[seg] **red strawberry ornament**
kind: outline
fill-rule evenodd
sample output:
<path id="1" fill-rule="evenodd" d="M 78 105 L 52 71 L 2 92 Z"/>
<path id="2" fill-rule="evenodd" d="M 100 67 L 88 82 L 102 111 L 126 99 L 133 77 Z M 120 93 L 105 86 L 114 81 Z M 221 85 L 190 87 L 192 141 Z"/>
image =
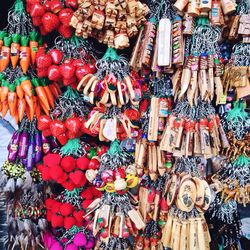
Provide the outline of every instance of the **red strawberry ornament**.
<path id="1" fill-rule="evenodd" d="M 43 78 L 48 76 L 48 68 L 37 68 L 37 75 L 39 78 Z"/>
<path id="2" fill-rule="evenodd" d="M 71 27 L 63 25 L 62 23 L 58 28 L 58 32 L 65 38 L 70 38 L 72 35 L 73 29 Z"/>
<path id="3" fill-rule="evenodd" d="M 76 224 L 76 221 L 74 217 L 67 217 L 65 218 L 64 219 L 64 225 L 65 229 L 69 230 L 71 228 Z"/>
<path id="4" fill-rule="evenodd" d="M 49 171 L 50 176 L 56 181 L 63 176 L 63 171 L 60 166 L 55 165 L 51 167 Z"/>
<path id="5" fill-rule="evenodd" d="M 68 141 L 69 139 L 66 133 L 63 133 L 59 135 L 58 134 L 57 139 L 61 145 L 65 145 Z"/>
<path id="6" fill-rule="evenodd" d="M 51 154 L 48 154 L 45 156 L 43 158 L 44 165 L 51 167 L 55 165 L 60 165 L 61 157 L 59 154 L 53 153 L 49 153 Z"/>
<path id="7" fill-rule="evenodd" d="M 90 69 L 90 73 L 94 74 L 96 72 L 96 68 L 94 64 L 92 63 L 91 65 L 89 62 L 88 66 Z"/>
<path id="8" fill-rule="evenodd" d="M 61 0 L 51 0 L 49 4 L 50 8 L 51 11 L 56 14 L 56 13 L 60 12 L 63 8 L 63 6 L 61 2 L 59 1 Z"/>
<path id="9" fill-rule="evenodd" d="M 55 65 L 51 65 L 48 70 L 48 76 L 49 80 L 54 81 L 60 81 L 60 80 L 62 77 L 61 72 L 59 66 Z"/>
<path id="10" fill-rule="evenodd" d="M 45 11 L 48 12 L 50 11 L 50 0 L 45 0 L 43 4 Z"/>
<path id="11" fill-rule="evenodd" d="M 43 6 L 44 5 L 38 4 L 40 3 L 37 3 L 33 4 L 30 8 L 30 12 L 29 12 L 31 17 L 41 17 L 45 14 L 45 10 Z"/>
<path id="12" fill-rule="evenodd" d="M 71 173 L 70 173 L 69 177 L 72 182 L 76 185 L 78 186 L 79 185 L 84 185 L 86 182 L 86 178 L 83 172 L 79 170 L 77 170 L 75 171 Z"/>
<path id="13" fill-rule="evenodd" d="M 59 13 L 59 19 L 62 24 L 66 27 L 70 27 L 70 22 L 74 12 L 69 8 L 66 8 L 62 9 Z"/>
<path id="14" fill-rule="evenodd" d="M 50 126 L 50 122 L 52 121 L 50 117 L 46 115 L 42 115 L 38 118 L 37 125 L 38 129 L 42 131 L 49 128 Z"/>
<path id="15" fill-rule="evenodd" d="M 100 163 L 98 159 L 94 158 L 93 157 L 90 161 L 88 168 L 91 169 L 95 170 L 99 169 Z"/>
<path id="16" fill-rule="evenodd" d="M 62 184 L 64 188 L 70 191 L 72 191 L 75 187 L 76 186 L 72 183 L 73 182 L 69 180 L 67 181 L 66 182 Z"/>
<path id="17" fill-rule="evenodd" d="M 64 158 L 63 156 L 61 163 L 61 167 L 62 167 L 64 171 L 69 172 L 73 171 L 74 170 L 76 166 L 76 162 L 74 158 L 71 156 L 65 156 Z"/>
<path id="18" fill-rule="evenodd" d="M 57 49 L 53 49 L 49 51 L 49 53 L 52 59 L 53 63 L 54 64 L 59 65 L 61 62 L 64 56 L 63 52 L 61 50 Z"/>
<path id="19" fill-rule="evenodd" d="M 90 73 L 90 71 L 89 67 L 84 65 L 85 66 L 78 66 L 76 69 L 76 73 L 75 71 L 76 76 L 79 81 L 86 75 Z"/>
<path id="20" fill-rule="evenodd" d="M 61 215 L 65 216 L 64 217 L 68 216 L 73 213 L 74 209 L 74 208 L 71 204 L 67 203 L 63 203 L 60 207 L 60 211 Z"/>
<path id="21" fill-rule="evenodd" d="M 75 59 L 73 60 L 73 64 L 77 69 L 77 67 L 81 67 L 85 65 L 85 62 L 83 60 L 79 59 Z"/>
<path id="22" fill-rule="evenodd" d="M 65 86 L 72 85 L 76 83 L 77 79 L 74 75 L 73 77 L 69 78 L 63 78 L 63 83 Z"/>
<path id="23" fill-rule="evenodd" d="M 46 213 L 46 219 L 49 221 L 51 221 L 53 213 L 52 215 L 52 212 L 49 210 L 47 210 Z"/>
<path id="24" fill-rule="evenodd" d="M 52 32 L 53 30 L 57 29 L 60 23 L 58 16 L 52 13 L 48 12 L 46 12 L 43 16 L 42 18 L 42 22 L 46 31 L 48 32 Z"/>
<path id="25" fill-rule="evenodd" d="M 76 68 L 75 67 L 75 66 L 71 64 L 63 63 L 64 64 L 60 65 L 61 74 L 62 74 L 64 78 L 69 79 L 73 77 L 74 77 Z"/>
<path id="26" fill-rule="evenodd" d="M 73 9 L 77 9 L 78 5 L 78 4 L 77 0 L 66 0 L 65 3 L 66 7 L 73 8 Z"/>
<path id="27" fill-rule="evenodd" d="M 65 122 L 65 125 L 68 130 L 75 134 L 79 132 L 77 131 L 79 131 L 81 127 L 81 123 L 79 119 L 75 117 L 70 117 L 72 118 L 68 118 Z"/>
<path id="28" fill-rule="evenodd" d="M 86 200 L 90 200 L 93 199 L 93 195 L 89 189 L 85 189 L 85 190 L 80 193 L 82 194 L 80 194 L 82 198 Z"/>
<path id="29" fill-rule="evenodd" d="M 62 185 L 68 180 L 68 174 L 64 172 L 63 173 L 59 179 L 57 179 L 57 182 Z"/>
<path id="30" fill-rule="evenodd" d="M 66 132 L 67 129 L 66 128 L 63 122 L 62 122 L 58 120 L 54 120 L 50 122 L 50 128 L 51 132 L 54 137 L 57 137 L 62 134 Z"/>
<path id="31" fill-rule="evenodd" d="M 33 25 L 37 27 L 41 25 L 42 23 L 42 17 L 38 16 L 40 17 L 32 17 L 32 19 Z"/>
<path id="32" fill-rule="evenodd" d="M 81 157 L 76 160 L 76 164 L 77 168 L 81 169 L 82 170 L 87 170 L 89 165 L 90 161 L 88 158 L 83 156 L 84 157 Z"/>
<path id="33" fill-rule="evenodd" d="M 82 222 L 83 222 L 84 218 L 83 220 L 84 213 L 85 215 L 84 211 L 80 210 L 78 211 L 74 211 L 73 214 L 74 217 L 77 221 Z"/>
<path id="34" fill-rule="evenodd" d="M 56 228 L 57 227 L 63 227 L 64 225 L 64 221 L 63 216 L 55 214 L 54 213 L 51 217 L 51 221 L 52 227 Z"/>
<path id="35" fill-rule="evenodd" d="M 44 167 L 40 170 L 39 171 L 41 172 L 42 178 L 44 181 L 48 181 L 51 180 L 51 177 L 49 172 L 50 168 L 45 166 L 42 166 Z"/>
<path id="36" fill-rule="evenodd" d="M 42 135 L 45 137 L 53 136 L 52 135 L 51 130 L 50 129 L 46 129 L 42 131 Z"/>
<path id="37" fill-rule="evenodd" d="M 44 54 L 40 53 L 42 54 L 39 53 L 36 58 L 36 64 L 38 68 L 49 68 L 52 64 L 53 63 L 52 60 L 51 56 L 48 54 Z"/>

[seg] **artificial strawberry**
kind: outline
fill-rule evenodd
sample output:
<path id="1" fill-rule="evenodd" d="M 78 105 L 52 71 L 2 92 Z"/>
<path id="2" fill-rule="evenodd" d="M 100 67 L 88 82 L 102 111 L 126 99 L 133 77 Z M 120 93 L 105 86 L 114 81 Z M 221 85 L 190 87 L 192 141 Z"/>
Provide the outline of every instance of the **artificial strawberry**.
<path id="1" fill-rule="evenodd" d="M 76 221 L 74 217 L 67 217 L 65 218 L 64 219 L 64 226 L 66 230 L 68 230 L 72 228 L 76 223 Z"/>
<path id="2" fill-rule="evenodd" d="M 77 79 L 74 75 L 73 77 L 69 78 L 63 78 L 63 84 L 66 86 L 71 85 L 72 88 L 73 86 L 72 85 L 76 83 Z"/>
<path id="3" fill-rule="evenodd" d="M 66 0 L 65 3 L 66 7 L 73 8 L 73 9 L 77 9 L 78 5 L 78 1 L 76 0 Z"/>
<path id="4" fill-rule="evenodd" d="M 79 81 L 86 75 L 90 73 L 90 68 L 86 65 L 78 67 L 77 67 L 75 72 L 76 76 Z"/>
<path id="5" fill-rule="evenodd" d="M 63 158 L 61 162 L 61 167 L 62 167 L 64 171 L 69 172 L 73 171 L 74 170 L 76 166 L 76 162 L 74 158 L 71 156 L 67 156 L 63 157 Z"/>
<path id="6" fill-rule="evenodd" d="M 74 12 L 69 8 L 66 8 L 62 9 L 59 13 L 59 19 L 62 24 L 66 27 L 69 27 L 70 26 L 70 22 Z"/>
<path id="7" fill-rule="evenodd" d="M 73 64 L 77 69 L 77 67 L 81 67 L 85 65 L 85 62 L 81 59 L 75 59 L 73 60 Z"/>
<path id="8" fill-rule="evenodd" d="M 60 66 L 61 73 L 63 77 L 64 78 L 68 79 L 74 77 L 76 68 L 75 67 L 75 66 L 71 64 L 64 63 L 61 65 Z"/>
<path id="9" fill-rule="evenodd" d="M 39 17 L 32 17 L 32 21 L 34 26 L 38 27 L 39 26 L 42 24 L 42 17 L 38 16 Z"/>
<path id="10" fill-rule="evenodd" d="M 59 65 L 61 62 L 64 56 L 63 52 L 61 50 L 57 49 L 53 49 L 49 51 L 49 53 L 52 58 L 53 63 L 57 65 Z"/>
<path id="11" fill-rule="evenodd" d="M 42 5 L 38 3 L 35 4 L 30 7 L 30 16 L 33 17 L 41 17 L 45 14 L 45 10 L 43 6 L 44 5 Z"/>
<path id="12" fill-rule="evenodd" d="M 47 77 L 48 75 L 48 68 L 37 68 L 37 76 L 40 78 Z"/>
<path id="13" fill-rule="evenodd" d="M 51 217 L 51 223 L 52 227 L 56 228 L 57 227 L 63 227 L 64 223 L 64 219 L 63 216 L 55 214 L 54 213 Z"/>
<path id="14" fill-rule="evenodd" d="M 89 165 L 90 161 L 87 157 L 83 156 L 81 157 L 76 160 L 76 164 L 77 168 L 81 169 L 82 170 L 87 170 Z"/>
<path id="15" fill-rule="evenodd" d="M 51 0 L 49 6 L 50 6 L 50 10 L 54 13 L 56 14 L 57 13 L 64 8 L 63 7 L 63 6 L 61 2 L 59 1 L 61 0 Z"/>
<path id="16" fill-rule="evenodd" d="M 63 25 L 62 23 L 58 28 L 58 32 L 65 38 L 70 38 L 72 35 L 73 29 L 71 27 Z"/>
<path id="17" fill-rule="evenodd" d="M 36 58 L 36 64 L 38 68 L 49 68 L 52 64 L 52 59 L 50 55 L 48 54 L 38 54 Z"/>
<path id="18" fill-rule="evenodd" d="M 94 63 L 89 63 L 88 65 L 90 69 L 90 73 L 93 74 L 96 72 L 96 67 Z"/>
<path id="19" fill-rule="evenodd" d="M 59 66 L 55 65 L 51 65 L 48 70 L 48 76 L 49 80 L 54 81 L 59 81 L 61 78 L 62 77 L 61 72 Z"/>
<path id="20" fill-rule="evenodd" d="M 39 25 L 40 34 L 44 36 L 48 34 L 48 33 L 45 28 L 43 24 Z"/>
<path id="21" fill-rule="evenodd" d="M 43 3 L 44 8 L 46 12 L 49 12 L 50 10 L 50 0 L 45 0 Z"/>
<path id="22" fill-rule="evenodd" d="M 65 145 L 68 141 L 69 139 L 67 135 L 65 134 L 67 133 L 63 133 L 59 135 L 58 134 L 57 139 L 61 145 Z"/>
<path id="23" fill-rule="evenodd" d="M 90 169 L 97 170 L 99 168 L 100 164 L 99 160 L 95 158 L 92 158 L 90 161 L 88 168 Z"/>
<path id="24" fill-rule="evenodd" d="M 67 137 L 70 139 L 72 139 L 77 138 L 76 134 L 71 131 L 68 130 L 66 133 Z"/>
<path id="25" fill-rule="evenodd" d="M 56 137 L 57 137 L 62 134 L 66 132 L 66 128 L 64 124 L 62 124 L 64 123 L 58 120 L 53 120 L 55 121 L 51 121 L 50 124 L 50 129 L 52 133 L 53 136 Z"/>
<path id="26" fill-rule="evenodd" d="M 72 118 L 68 118 L 65 122 L 65 125 L 68 130 L 76 134 L 80 130 L 81 126 L 81 123 L 79 119 L 75 117 L 70 117 Z"/>
<path id="27" fill-rule="evenodd" d="M 73 214 L 74 218 L 78 221 L 83 222 L 84 218 L 83 220 L 84 213 L 85 215 L 84 211 L 80 210 L 78 211 L 74 211 Z"/>
<path id="28" fill-rule="evenodd" d="M 41 115 L 38 119 L 37 124 L 38 129 L 42 131 L 48 129 L 49 129 L 51 121 L 51 118 L 49 116 L 45 115 Z"/>
<path id="29" fill-rule="evenodd" d="M 72 182 L 77 186 L 81 187 L 81 186 L 85 185 L 86 181 L 87 181 L 85 176 L 83 172 L 79 170 L 77 170 L 75 171 L 71 173 L 70 173 L 69 177 Z"/>
<path id="30" fill-rule="evenodd" d="M 42 20 L 42 22 L 46 31 L 49 32 L 53 31 L 53 30 L 57 29 L 60 23 L 58 16 L 52 13 L 48 12 L 47 12 L 43 15 Z"/>
<path id="31" fill-rule="evenodd" d="M 60 207 L 60 211 L 61 215 L 66 216 L 68 216 L 72 214 L 74 210 L 74 208 L 71 204 L 67 203 L 63 203 Z"/>
<path id="32" fill-rule="evenodd" d="M 42 131 L 42 135 L 45 137 L 53 136 L 52 135 L 51 130 L 50 129 L 46 129 Z"/>

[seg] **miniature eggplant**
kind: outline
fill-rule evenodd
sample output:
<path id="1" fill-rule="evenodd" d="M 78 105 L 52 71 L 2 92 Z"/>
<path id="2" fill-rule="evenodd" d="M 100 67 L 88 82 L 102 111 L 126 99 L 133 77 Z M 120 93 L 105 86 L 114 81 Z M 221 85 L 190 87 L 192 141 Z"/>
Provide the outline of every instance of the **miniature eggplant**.
<path id="1" fill-rule="evenodd" d="M 41 133 L 37 131 L 37 133 L 35 135 L 35 163 L 37 163 L 41 161 L 42 157 L 42 142 Z"/>
<path id="2" fill-rule="evenodd" d="M 11 146 L 11 145 L 17 136 L 19 136 L 20 133 L 17 129 L 13 134 L 7 148 L 9 150 Z"/>
<path id="3" fill-rule="evenodd" d="M 28 148 L 29 135 L 28 134 L 25 130 L 24 132 L 21 133 L 23 134 L 21 134 L 19 142 L 18 155 L 19 158 L 22 159 L 26 158 L 26 156 Z"/>
<path id="4" fill-rule="evenodd" d="M 34 136 L 31 136 L 28 144 L 27 158 L 27 162 L 26 169 L 30 172 L 35 164 L 35 143 Z"/>
<path id="5" fill-rule="evenodd" d="M 50 144 L 48 140 L 45 136 L 41 135 L 42 141 L 42 149 L 44 154 L 48 154 L 49 153 L 51 149 Z"/>
<path id="6" fill-rule="evenodd" d="M 15 131 L 15 132 L 12 137 L 11 140 L 11 141 L 8 147 L 9 154 L 8 155 L 8 161 L 10 162 L 14 162 L 16 160 L 18 153 L 18 147 L 20 139 L 20 135 L 19 131 Z"/>

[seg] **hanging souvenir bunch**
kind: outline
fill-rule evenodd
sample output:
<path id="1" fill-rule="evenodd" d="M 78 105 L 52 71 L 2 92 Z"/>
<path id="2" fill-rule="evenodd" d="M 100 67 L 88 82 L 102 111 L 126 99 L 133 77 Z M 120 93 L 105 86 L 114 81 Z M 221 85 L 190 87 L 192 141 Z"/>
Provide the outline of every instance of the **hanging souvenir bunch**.
<path id="1" fill-rule="evenodd" d="M 98 170 L 100 163 L 99 157 L 108 149 L 104 146 L 100 147 L 98 151 L 97 151 L 92 147 L 79 139 L 72 139 L 67 142 L 67 144 L 60 148 L 58 153 L 54 153 L 46 155 L 43 159 L 43 164 L 39 164 L 37 167 L 41 173 L 42 179 L 45 181 L 53 181 L 60 184 L 65 188 L 70 191 L 74 190 L 76 188 L 80 188 L 86 185 L 87 181 L 85 175 L 86 170 L 90 169 L 93 170 Z"/>
<path id="2" fill-rule="evenodd" d="M 96 244 L 96 249 L 108 249 L 112 246 L 118 249 L 132 249 L 128 240 L 128 236 L 135 236 L 137 231 L 145 227 L 145 224 L 137 208 L 137 202 L 131 192 L 131 189 L 137 186 L 139 180 L 137 176 L 136 168 L 133 164 L 133 157 L 123 148 L 121 146 L 117 140 L 111 142 L 111 146 L 107 153 L 102 156 L 99 170 L 87 170 L 86 175 L 87 179 L 99 190 L 103 191 L 102 197 L 93 201 L 87 209 L 85 217 L 91 215 L 92 218 L 88 227 L 93 231 L 94 236 L 98 239 Z"/>
<path id="3" fill-rule="evenodd" d="M 213 183 L 212 186 L 217 193 L 221 193 L 221 197 L 226 202 L 232 200 L 238 201 L 236 202 L 245 206 L 250 202 L 249 177 L 250 172 L 249 163 L 249 117 L 248 113 L 244 109 L 244 102 L 238 101 L 234 103 L 234 108 L 224 114 L 224 120 L 223 120 L 225 128 L 228 134 L 229 143 L 229 147 L 223 152 L 226 157 L 221 163 L 216 161 L 215 166 L 217 163 L 219 169 L 212 178 Z"/>
<path id="4" fill-rule="evenodd" d="M 56 0 L 48 0 L 44 1 L 40 0 L 36 1 L 28 0 L 26 2 L 26 9 L 32 18 L 32 22 L 34 26 L 39 28 L 41 34 L 46 35 L 56 30 L 65 38 L 71 38 L 73 30 L 70 26 L 70 21 L 72 17 L 74 12 L 78 7 L 78 0 L 62 0 L 64 1 Z"/>
<path id="5" fill-rule="evenodd" d="M 167 204 L 169 208 L 166 224 L 164 226 L 162 230 L 162 236 L 161 240 L 164 247 L 168 247 L 172 249 L 191 249 L 195 248 L 200 249 L 209 249 L 209 243 L 211 240 L 207 224 L 203 214 L 209 207 L 212 200 L 211 191 L 207 182 L 201 178 L 205 177 L 204 172 L 204 167 L 201 166 L 205 163 L 199 158 L 178 158 L 176 161 L 171 173 L 171 177 L 164 188 L 163 195 L 166 199 Z"/>
<path id="6" fill-rule="evenodd" d="M 134 243 L 134 249 L 144 249 L 144 248 L 148 249 L 161 248 L 161 238 L 162 234 L 161 229 L 164 225 L 167 218 L 168 208 L 168 204 L 167 206 L 166 200 L 163 194 L 165 186 L 169 176 L 166 173 L 162 176 L 158 177 L 155 181 L 150 179 L 150 176 L 144 175 L 141 179 L 140 185 L 138 193 L 139 193 L 139 210 L 141 214 L 142 218 L 146 224 L 145 230 L 140 230 L 138 236 L 136 236 Z"/>
<path id="7" fill-rule="evenodd" d="M 129 71 L 128 63 L 126 59 L 118 55 L 114 49 L 108 48 L 103 58 L 96 62 L 97 71 L 95 74 L 89 73 L 82 78 L 77 87 L 78 91 L 82 91 L 85 97 L 91 104 L 95 104 L 96 106 L 89 115 L 89 119 L 85 123 L 85 127 L 98 136 L 100 141 L 113 141 L 116 139 L 123 140 L 127 138 L 137 138 L 140 125 L 140 121 L 139 104 L 147 90 L 147 87 L 144 81 L 140 78 L 138 74 Z"/>
<path id="8" fill-rule="evenodd" d="M 187 100 L 179 101 L 169 118 L 169 122 L 165 128 L 162 139 L 160 143 L 160 149 L 164 151 L 171 152 L 175 157 L 186 156 L 184 157 L 193 156 L 200 156 L 206 158 L 210 158 L 215 155 L 218 155 L 221 149 L 229 147 L 229 144 L 225 132 L 220 121 L 219 116 L 215 114 L 215 110 L 212 105 L 199 99 L 197 106 L 191 107 Z"/>
<path id="9" fill-rule="evenodd" d="M 167 123 L 168 118 L 171 112 L 172 107 L 171 86 L 171 82 L 170 78 L 166 76 L 163 76 L 160 78 L 153 79 L 151 83 L 153 90 L 153 94 L 154 94 L 151 98 L 150 105 L 147 111 L 145 119 L 142 123 L 142 132 L 141 139 L 137 140 L 135 152 L 135 163 L 137 167 L 138 175 L 141 176 L 147 172 L 152 180 L 156 180 L 158 176 L 163 176 L 167 169 L 167 168 L 171 168 L 171 163 L 172 161 L 171 154 L 166 154 L 162 151 L 157 143 L 160 139 Z"/>
<path id="10" fill-rule="evenodd" d="M 21 121 L 25 113 L 31 121 L 34 116 L 39 117 L 42 111 L 48 113 L 50 109 L 54 107 L 54 99 L 58 97 L 55 93 L 55 87 L 60 94 L 60 90 L 57 84 L 48 82 L 44 79 L 38 79 L 34 71 L 36 64 L 36 55 L 43 46 L 42 41 L 38 33 L 34 29 L 34 27 L 31 22 L 30 18 L 25 11 L 23 3 L 21 0 L 17 0 L 12 8 L 8 13 L 8 17 L 9 23 L 5 30 L 6 31 L 1 31 L 1 48 L 0 71 L 2 72 L 0 77 L 1 85 L 0 94 L 1 92 L 1 109 L 2 117 L 4 117 L 9 110 L 10 115 L 15 119 L 17 123 Z"/>
<path id="11" fill-rule="evenodd" d="M 239 214 L 236 201 L 232 200 L 226 201 L 222 200 L 219 195 L 217 195 L 206 215 L 206 219 L 211 229 L 210 230 L 212 239 L 211 248 L 213 247 L 217 248 L 230 249 L 240 247 L 239 240 L 241 236 L 240 226 L 241 226 Z"/>
<path id="12" fill-rule="evenodd" d="M 236 88 L 237 99 L 238 98 L 242 98 L 248 96 L 250 92 L 249 91 L 249 76 L 250 78 L 249 66 L 250 62 L 249 61 L 250 53 L 249 55 L 250 47 L 249 43 L 239 43 L 234 46 L 234 48 L 231 59 L 231 63 L 227 64 L 225 70 L 223 77 L 224 93 L 227 94 L 228 90 L 233 89 L 231 88 Z"/>
<path id="13" fill-rule="evenodd" d="M 62 147 L 59 147 L 49 154 L 43 157 L 43 163 L 37 166 L 41 174 L 42 179 L 47 182 L 50 182 L 50 187 L 54 183 L 60 184 L 65 189 L 61 192 L 54 192 L 59 189 L 54 188 L 55 191 L 48 194 L 50 196 L 45 200 L 46 210 L 46 220 L 50 223 L 52 230 L 46 232 L 43 236 L 45 246 L 49 249 L 68 249 L 84 247 L 92 249 L 95 243 L 93 236 L 85 227 L 88 223 L 88 218 L 84 217 L 87 207 L 97 198 L 101 196 L 100 191 L 96 190 L 91 184 L 87 182 L 86 174 L 86 170 L 90 169 L 94 171 L 98 169 L 100 164 L 99 159 L 107 150 L 106 146 L 99 147 L 97 152 L 94 146 L 90 146 L 90 145 L 77 138 L 71 139 Z"/>
<path id="14" fill-rule="evenodd" d="M 23 186 L 14 193 L 6 193 L 7 203 L 7 213 L 8 233 L 8 237 L 5 242 L 8 247 L 20 249 L 43 249 L 43 243 L 42 234 L 46 229 L 47 226 L 45 205 L 43 202 L 44 198 L 46 195 L 45 191 L 40 184 L 32 184 L 32 179 L 30 176 L 30 180 L 26 180 L 26 186 Z"/>
<path id="15" fill-rule="evenodd" d="M 50 113 L 50 115 L 43 115 L 38 118 L 38 129 L 42 132 L 43 136 L 47 138 L 52 137 L 58 141 L 60 145 L 65 145 L 70 139 L 79 138 L 83 135 L 86 134 L 92 135 L 90 131 L 85 127 L 84 122 L 87 118 L 90 111 L 90 105 L 83 100 L 82 96 L 78 94 L 78 92 L 70 87 L 68 87 L 66 91 L 61 95 L 55 105 L 55 107 Z"/>
<path id="16" fill-rule="evenodd" d="M 109 1 L 103 0 L 99 1 L 91 0 L 82 0 L 77 2 L 79 2 L 79 6 L 77 10 L 74 14 L 71 20 L 70 25 L 76 29 L 75 34 L 84 38 L 93 37 L 97 39 L 101 43 L 107 44 L 110 47 L 114 47 L 117 49 L 123 49 L 130 46 L 129 39 L 133 37 L 138 34 L 140 27 L 146 20 L 145 18 L 149 11 L 147 5 L 137 0 L 121 0 Z"/>
<path id="17" fill-rule="evenodd" d="M 192 32 L 192 37 L 191 44 L 187 43 L 186 45 L 185 62 L 182 69 L 177 70 L 173 78 L 173 95 L 180 100 L 181 99 L 186 96 L 191 106 L 198 103 L 197 102 L 198 97 L 206 101 L 212 101 L 216 94 L 216 104 L 219 104 L 223 91 L 223 87 L 221 78 L 223 74 L 223 67 L 221 63 L 222 58 L 221 57 L 218 42 L 221 37 L 220 28 L 211 26 L 206 18 L 198 18 L 194 29 Z"/>
<path id="18" fill-rule="evenodd" d="M 135 47 L 134 47 L 130 62 L 130 66 L 137 71 L 139 70 L 146 71 L 151 69 L 154 72 L 162 73 L 166 72 L 167 73 L 172 72 L 172 65 L 182 65 L 183 61 L 183 50 L 184 42 L 182 32 L 182 22 L 181 18 L 177 15 L 175 10 L 174 10 L 172 1 L 169 0 L 165 1 L 150 1 L 150 17 L 145 24 L 143 29 L 141 29 L 137 39 Z"/>
<path id="19" fill-rule="evenodd" d="M 116 51 L 112 48 L 108 48 L 105 54 L 102 59 L 98 60 L 96 63 L 97 70 L 96 74 L 92 73 L 87 74 L 86 76 L 82 78 L 77 87 L 78 91 L 83 90 L 84 95 L 88 97 L 90 103 L 95 104 L 99 103 L 109 107 L 111 105 L 120 107 L 126 104 L 130 103 L 135 106 L 138 106 L 140 101 L 142 97 L 142 86 L 138 80 L 138 76 L 134 74 L 129 71 L 128 63 L 126 59 L 118 55 Z"/>
<path id="20" fill-rule="evenodd" d="M 47 77 L 50 81 L 58 83 L 59 85 L 63 84 L 65 86 L 70 86 L 75 89 L 79 81 L 86 75 L 90 73 L 95 73 L 95 55 L 92 46 L 81 38 L 73 37 L 66 39 L 62 37 L 57 37 L 55 40 L 55 46 L 47 51 L 41 50 L 39 54 L 36 58 L 37 69 L 37 73 L 39 77 Z"/>

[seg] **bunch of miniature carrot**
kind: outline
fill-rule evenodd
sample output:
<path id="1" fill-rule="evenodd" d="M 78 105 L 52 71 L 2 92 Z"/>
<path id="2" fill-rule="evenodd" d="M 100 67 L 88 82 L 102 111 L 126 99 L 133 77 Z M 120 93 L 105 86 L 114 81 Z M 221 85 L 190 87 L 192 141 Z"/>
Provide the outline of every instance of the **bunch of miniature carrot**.
<path id="1" fill-rule="evenodd" d="M 50 109 L 54 108 L 54 100 L 62 93 L 59 87 L 56 82 L 49 83 L 47 79 L 43 78 L 35 78 L 31 79 L 27 76 L 22 76 L 21 78 L 17 78 L 14 82 L 11 82 L 7 79 L 5 79 L 4 74 L 0 74 L 0 80 L 1 84 L 0 89 L 0 110 L 3 118 L 9 110 L 10 115 L 14 118 L 16 122 L 21 121 L 25 113 L 29 119 L 32 120 L 34 116 L 39 117 L 42 112 L 48 115 Z"/>
<path id="2" fill-rule="evenodd" d="M 36 55 L 39 47 L 42 46 L 42 42 L 36 30 L 29 33 L 30 34 L 26 36 L 22 36 L 19 34 L 9 34 L 4 31 L 0 31 L 0 51 L 1 55 L 0 60 L 0 73 L 6 70 L 10 63 L 15 70 L 18 62 L 22 70 L 23 74 L 26 74 L 28 69 L 30 65 L 34 65 L 36 60 Z"/>

